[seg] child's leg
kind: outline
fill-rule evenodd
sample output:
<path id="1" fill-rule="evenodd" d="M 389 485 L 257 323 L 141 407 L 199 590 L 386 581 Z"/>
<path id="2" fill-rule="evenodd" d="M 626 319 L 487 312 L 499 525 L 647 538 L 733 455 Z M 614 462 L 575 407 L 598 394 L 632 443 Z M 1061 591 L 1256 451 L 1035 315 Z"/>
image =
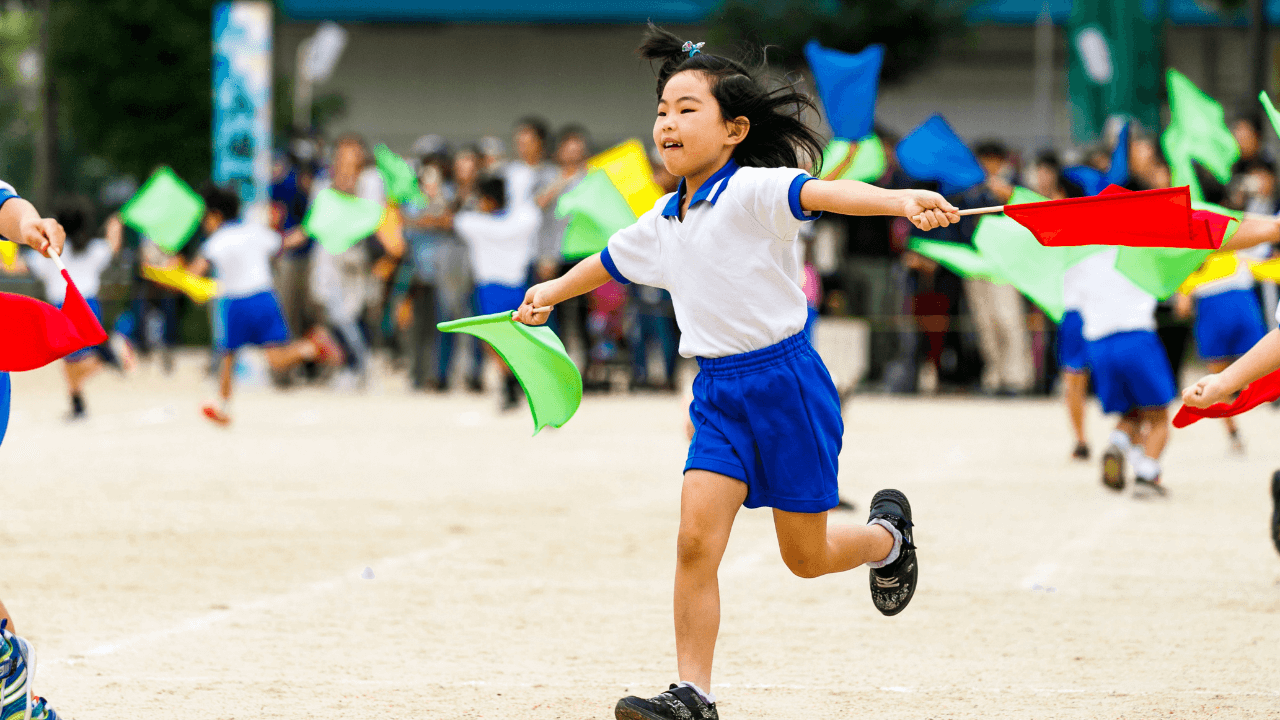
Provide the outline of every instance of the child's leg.
<path id="1" fill-rule="evenodd" d="M 1147 430 L 1143 443 L 1143 449 L 1147 457 L 1158 460 L 1161 456 L 1169 438 L 1169 417 L 1167 407 L 1144 409 L 1140 411 L 1143 424 Z"/>
<path id="2" fill-rule="evenodd" d="M 64 363 L 65 373 L 70 393 L 75 397 L 81 393 L 87 380 L 100 369 L 101 363 L 96 355 L 88 355 L 77 361 L 68 361 Z"/>
<path id="3" fill-rule="evenodd" d="M 773 514 L 782 558 L 789 569 L 799 577 L 812 578 L 831 573 L 846 571 L 866 563 L 884 560 L 893 549 L 894 539 L 890 532 L 880 525 L 840 525 L 827 527 L 828 513 L 795 513 L 774 509 Z"/>
<path id="4" fill-rule="evenodd" d="M 1087 445 L 1084 428 L 1084 418 L 1086 398 L 1088 383 L 1088 373 L 1076 371 L 1064 371 L 1062 375 L 1064 390 L 1064 398 L 1078 446 Z"/>
<path id="5" fill-rule="evenodd" d="M 738 510 L 747 495 L 747 485 L 741 481 L 708 471 L 695 469 L 685 472 L 681 500 L 681 517 L 677 548 L 677 565 L 675 579 L 674 614 L 679 678 L 709 692 L 711 687 L 711 669 L 720 618 L 719 593 L 717 572 Z"/>
<path id="6" fill-rule="evenodd" d="M 290 369 L 303 362 L 317 358 L 318 350 L 316 343 L 308 339 L 300 339 L 285 345 L 267 346 L 263 348 L 267 362 L 273 371 L 280 372 Z"/>

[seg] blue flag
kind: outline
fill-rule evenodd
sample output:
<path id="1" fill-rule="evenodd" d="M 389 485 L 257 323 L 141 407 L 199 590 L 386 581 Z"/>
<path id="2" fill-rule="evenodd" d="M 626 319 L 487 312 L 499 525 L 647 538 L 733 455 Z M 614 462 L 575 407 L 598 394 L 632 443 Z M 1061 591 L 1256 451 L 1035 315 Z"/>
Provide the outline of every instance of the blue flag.
<path id="1" fill-rule="evenodd" d="M 896 151 L 899 162 L 904 172 L 914 180 L 934 180 L 940 184 L 940 192 L 944 195 L 955 195 L 985 181 L 985 173 L 974 155 L 940 115 L 934 115 L 898 143 Z"/>
<path id="2" fill-rule="evenodd" d="M 1063 170 L 1064 176 L 1081 187 L 1086 196 L 1093 196 L 1098 194 L 1109 185 L 1122 185 L 1128 180 L 1129 172 L 1128 161 L 1129 125 L 1127 121 L 1117 137 L 1117 143 L 1112 155 L 1109 168 L 1105 174 L 1091 167 L 1085 166 L 1073 166 Z"/>
<path id="3" fill-rule="evenodd" d="M 811 40 L 805 46 L 804 51 L 814 77 L 818 92 L 836 137 L 854 141 L 860 140 L 871 134 L 877 97 L 879 76 L 885 52 L 884 45 L 872 44 L 856 55 L 823 47 L 815 40 Z"/>
<path id="4" fill-rule="evenodd" d="M 11 390 L 9 374 L 5 372 L 0 372 L 0 444 L 2 444 L 7 428 L 10 412 L 10 400 Z"/>

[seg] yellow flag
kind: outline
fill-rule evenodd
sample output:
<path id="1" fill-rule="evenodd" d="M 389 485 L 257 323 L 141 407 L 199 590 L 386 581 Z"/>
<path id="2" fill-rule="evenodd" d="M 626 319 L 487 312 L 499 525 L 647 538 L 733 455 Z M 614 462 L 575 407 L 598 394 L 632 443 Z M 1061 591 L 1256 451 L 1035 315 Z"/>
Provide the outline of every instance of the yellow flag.
<path id="1" fill-rule="evenodd" d="M 10 241 L 4 240 L 0 240 L 0 265 L 6 268 L 11 267 L 15 262 L 17 255 L 17 245 Z"/>
<path id="2" fill-rule="evenodd" d="M 1274 282 L 1280 282 L 1280 258 L 1277 258 L 1252 264 L 1251 269 L 1255 277 L 1260 280 L 1266 280 Z"/>
<path id="3" fill-rule="evenodd" d="M 198 304 L 203 304 L 216 296 L 217 289 L 216 282 L 211 279 L 193 274 L 178 266 L 168 267 L 161 267 L 142 265 L 141 272 L 144 278 L 180 291 L 187 295 Z"/>
<path id="4" fill-rule="evenodd" d="M 639 140 L 631 139 L 590 159 L 587 164 L 590 168 L 603 170 L 613 184 L 626 200 L 637 217 L 650 210 L 658 199 L 664 194 L 659 186 L 653 181 L 653 173 L 646 154 L 644 146 Z"/>
<path id="5" fill-rule="evenodd" d="M 1239 266 L 1239 260 L 1234 252 L 1216 253 L 1209 255 L 1199 269 L 1190 275 L 1179 288 L 1179 293 L 1188 294 L 1198 286 L 1210 282 L 1227 277 L 1235 273 Z"/>

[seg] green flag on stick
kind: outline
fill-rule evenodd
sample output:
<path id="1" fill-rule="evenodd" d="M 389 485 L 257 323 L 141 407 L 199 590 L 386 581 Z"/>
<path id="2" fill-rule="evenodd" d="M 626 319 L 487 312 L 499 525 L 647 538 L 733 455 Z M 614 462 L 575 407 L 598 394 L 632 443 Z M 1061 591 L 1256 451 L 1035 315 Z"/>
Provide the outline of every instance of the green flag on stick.
<path id="1" fill-rule="evenodd" d="M 1190 185 L 1193 189 L 1193 199 L 1202 199 L 1194 172 L 1193 160 L 1200 163 L 1224 184 L 1230 180 L 1232 166 L 1239 159 L 1239 148 L 1225 121 L 1225 114 L 1221 105 L 1198 89 L 1190 80 L 1171 68 L 1167 73 L 1167 80 L 1171 118 L 1171 124 L 1162 137 L 1162 144 L 1170 165 L 1173 186 Z"/>
<path id="2" fill-rule="evenodd" d="M 336 255 L 349 249 L 359 241 L 373 234 L 381 224 L 384 211 L 378 203 L 342 193 L 332 188 L 326 188 L 317 194 L 303 221 L 303 227 L 307 234 L 314 238 L 330 253 Z"/>
<path id="3" fill-rule="evenodd" d="M 951 242 L 935 241 L 914 237 L 909 240 L 909 249 L 941 264 L 960 276 L 986 279 L 999 283 L 1006 282 L 991 265 L 987 259 L 967 245 Z"/>
<path id="4" fill-rule="evenodd" d="M 610 237 L 619 230 L 635 223 L 636 217 L 626 199 L 617 189 L 605 171 L 596 170 L 591 172 L 574 187 L 561 196 L 556 207 L 556 216 L 561 218 L 573 214 L 563 240 L 562 253 L 566 259 L 575 260 L 591 255 L 604 249 Z"/>
<path id="5" fill-rule="evenodd" d="M 576 366 L 567 354 L 563 344 L 553 331 L 544 326 L 528 326 L 511 320 L 511 311 L 438 323 L 438 330 L 445 332 L 463 332 L 479 338 L 490 344 L 506 363 L 520 383 L 526 394 L 535 425 L 535 435 L 546 426 L 561 427 L 574 415 L 580 404 L 582 395 L 582 378 Z"/>
<path id="6" fill-rule="evenodd" d="M 855 143 L 841 138 L 832 139 L 824 151 L 821 169 L 822 176 L 827 179 L 846 179 L 869 182 L 879 179 L 885 173 L 887 161 L 882 142 L 875 134 Z M 832 172 L 840 168 L 847 160 L 849 164 L 836 176 L 831 176 Z M 848 156 L 851 151 L 855 153 L 851 161 Z"/>
<path id="7" fill-rule="evenodd" d="M 204 214 L 205 205 L 201 197 L 196 193 L 168 167 L 164 166 L 155 171 L 139 190 L 120 210 L 120 219 L 169 254 L 178 252 L 192 237 Z"/>
<path id="8" fill-rule="evenodd" d="M 1273 104 L 1267 93 L 1264 91 L 1260 93 L 1259 98 L 1270 122 L 1277 135 L 1280 135 L 1280 114 Z"/>
<path id="9" fill-rule="evenodd" d="M 1000 215 L 987 215 L 980 220 L 973 237 L 974 245 L 998 273 L 1041 308 L 1056 322 L 1060 322 L 1065 310 L 1063 282 L 1067 248 L 1053 248 L 1042 246 L 1032 233 L 1013 219 Z"/>
<path id="10" fill-rule="evenodd" d="M 385 183 L 388 198 L 398 204 L 403 204 L 421 196 L 416 175 L 410 165 L 400 156 L 392 151 L 384 144 L 380 144 L 374 148 L 375 164 Z"/>
<path id="11" fill-rule="evenodd" d="M 1213 251 L 1200 249 L 1154 248 L 1142 247 L 1121 247 L 1118 252 L 1115 267 L 1137 286 L 1162 301 L 1176 293 L 1186 279 L 1199 268 Z M 1237 220 L 1228 225 L 1223 242 L 1230 238 L 1238 228 L 1242 213 L 1203 201 L 1193 201 L 1192 205 L 1194 210 L 1205 210 L 1229 216 Z"/>

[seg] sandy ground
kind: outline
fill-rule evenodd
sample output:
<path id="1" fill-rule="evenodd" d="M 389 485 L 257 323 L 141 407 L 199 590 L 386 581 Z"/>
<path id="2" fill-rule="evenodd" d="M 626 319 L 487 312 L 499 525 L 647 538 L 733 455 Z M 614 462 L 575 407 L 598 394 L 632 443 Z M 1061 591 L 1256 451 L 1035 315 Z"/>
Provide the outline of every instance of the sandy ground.
<path id="1" fill-rule="evenodd" d="M 187 356 L 173 378 L 145 368 L 128 380 L 106 374 L 89 389 L 91 420 L 68 426 L 58 368 L 14 376 L 14 421 L 0 454 L 0 595 L 41 654 L 35 689 L 68 716 L 78 718 L 608 718 L 623 693 L 652 694 L 676 679 L 670 593 L 684 440 L 680 402 L 668 396 L 590 398 L 567 427 L 532 438 L 528 412 L 498 415 L 495 397 L 411 395 L 398 377 L 381 378 L 369 392 L 247 390 L 236 401 L 237 422 L 229 431 L 208 426 L 195 409 L 207 392 L 196 356 Z M 742 512 L 721 571 L 724 617 L 714 682 L 723 718 L 1280 718 L 1280 560 L 1268 537 L 1270 473 L 1280 466 L 1280 415 L 1264 408 L 1243 419 L 1249 457 L 1229 459 L 1222 427 L 1208 422 L 1176 433 L 1166 458 L 1167 500 L 1115 496 L 1099 485 L 1096 464 L 1071 464 L 1065 416 L 1053 401 L 857 398 L 847 406 L 841 489 L 859 508 L 837 520 L 861 523 L 872 492 L 890 485 L 908 493 L 916 514 L 922 585 L 908 611 L 885 619 L 870 604 L 865 569 L 809 581 L 791 577 L 780 560 L 768 511 Z M 1110 429 L 1095 412 L 1088 421 L 1097 447 Z"/>

